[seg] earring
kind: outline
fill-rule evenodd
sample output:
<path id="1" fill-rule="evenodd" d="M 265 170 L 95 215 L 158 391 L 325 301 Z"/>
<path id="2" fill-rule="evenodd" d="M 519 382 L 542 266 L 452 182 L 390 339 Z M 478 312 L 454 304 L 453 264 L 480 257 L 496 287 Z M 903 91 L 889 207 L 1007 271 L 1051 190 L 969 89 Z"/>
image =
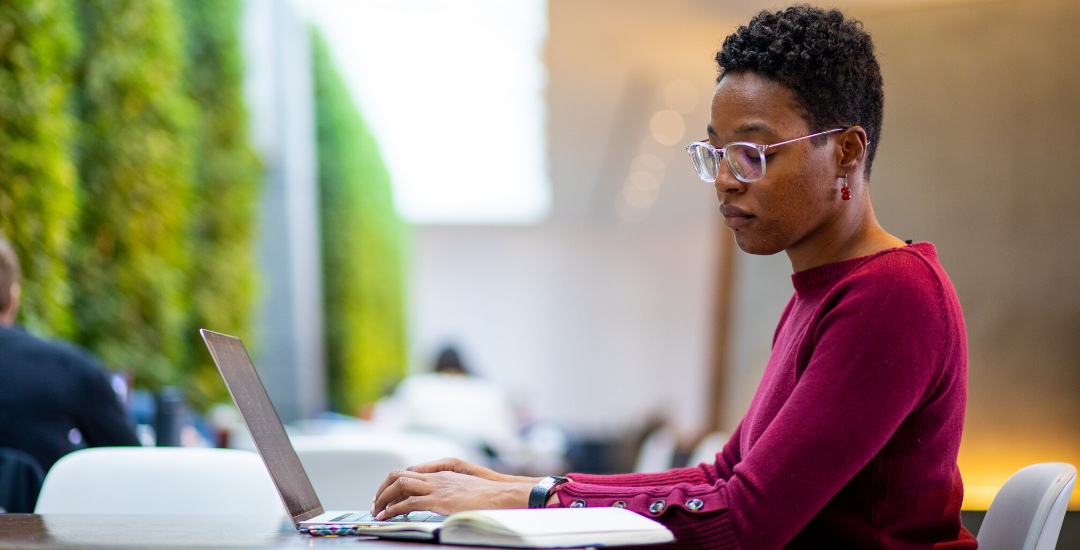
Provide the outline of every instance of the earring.
<path id="1" fill-rule="evenodd" d="M 844 182 L 843 186 L 841 190 L 841 199 L 845 201 L 850 200 L 850 190 L 847 184 L 847 177 L 845 174 Z"/>

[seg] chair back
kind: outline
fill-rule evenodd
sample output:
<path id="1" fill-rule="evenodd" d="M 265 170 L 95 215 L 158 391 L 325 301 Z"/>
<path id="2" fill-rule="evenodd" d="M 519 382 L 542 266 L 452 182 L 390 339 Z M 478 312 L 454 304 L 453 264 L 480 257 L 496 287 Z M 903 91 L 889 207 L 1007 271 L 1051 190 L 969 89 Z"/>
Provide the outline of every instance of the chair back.
<path id="1" fill-rule="evenodd" d="M 45 474 L 39 463 L 30 455 L 20 450 L 9 448 L 0 448 L 0 513 L 31 513 L 34 509 Z"/>
<path id="2" fill-rule="evenodd" d="M 39 514 L 115 514 L 138 515 L 181 514 L 202 515 L 256 515 L 289 517 L 265 466 L 256 453 L 224 449 L 180 448 L 101 447 L 77 451 L 65 456 L 54 465 L 45 478 L 35 510 Z"/>
<path id="3" fill-rule="evenodd" d="M 299 458 L 325 511 L 367 510 L 380 485 L 392 471 L 404 469 L 411 465 L 402 454 L 386 450 L 342 447 L 316 446 L 294 443 Z"/>
<path id="4" fill-rule="evenodd" d="M 722 452 L 725 445 L 730 438 L 729 434 L 717 431 L 709 433 L 702 438 L 695 446 L 688 461 L 687 466 L 696 466 L 702 463 L 715 464 L 718 454 Z"/>
<path id="5" fill-rule="evenodd" d="M 677 449 L 677 436 L 674 431 L 667 427 L 662 426 L 654 430 L 645 437 L 638 453 L 634 468 L 634 473 L 649 473 L 666 471 L 672 467 Z"/>
<path id="6" fill-rule="evenodd" d="M 1042 463 L 1027 466 L 1011 476 L 994 498 L 979 529 L 977 537 L 980 550 L 1051 550 L 1055 548 L 1068 503 L 1076 481 L 1077 473 L 1076 468 L 1067 463 Z"/>

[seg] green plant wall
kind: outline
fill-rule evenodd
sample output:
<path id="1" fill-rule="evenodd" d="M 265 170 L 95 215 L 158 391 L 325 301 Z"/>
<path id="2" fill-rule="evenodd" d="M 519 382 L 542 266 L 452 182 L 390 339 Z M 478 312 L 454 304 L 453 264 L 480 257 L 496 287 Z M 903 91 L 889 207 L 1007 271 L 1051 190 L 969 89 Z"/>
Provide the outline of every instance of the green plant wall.
<path id="1" fill-rule="evenodd" d="M 261 168 L 246 136 L 247 122 L 242 97 L 242 63 L 239 36 L 241 0 L 13 0 L 0 2 L 0 231 L 12 241 L 23 265 L 21 321 L 34 333 L 72 338 L 99 354 L 109 367 L 132 371 L 139 386 L 180 385 L 197 409 L 229 397 L 196 331 L 203 327 L 251 338 L 257 282 L 255 229 Z"/>
<path id="2" fill-rule="evenodd" d="M 313 31 L 313 41 L 320 205 L 327 341 L 327 359 L 332 401 L 339 412 L 354 413 L 363 405 L 377 400 L 405 374 L 406 350 L 403 286 L 403 249 L 404 227 L 394 210 L 389 175 L 381 159 L 376 142 L 367 129 L 342 80 L 334 68 L 327 44 L 318 33 Z"/>
<path id="3" fill-rule="evenodd" d="M 192 348 L 185 381 L 196 408 L 230 399 L 221 378 L 197 332 L 201 328 L 242 336 L 250 349 L 253 339 L 253 309 L 257 291 L 256 226 L 261 167 L 247 139 L 247 117 L 242 96 L 243 71 L 239 33 L 242 4 L 237 0 L 179 0 L 186 31 L 189 92 L 199 112 L 194 144 L 195 167 L 192 206 L 191 244 L 193 251 L 188 289 L 191 311 L 190 321 L 185 333 Z"/>
<path id="4" fill-rule="evenodd" d="M 191 137 L 196 109 L 186 92 L 181 24 L 173 0 L 82 0 L 79 5 L 84 48 L 78 76 L 80 130 L 78 138 L 80 183 L 78 233 L 72 257 L 72 280 L 79 341 L 102 358 L 111 367 L 132 370 L 139 385 L 150 387 L 180 383 L 178 366 L 185 364 L 190 349 L 184 332 L 190 327 L 188 289 L 192 250 L 189 241 L 192 175 Z"/>
<path id="5" fill-rule="evenodd" d="M 71 336 L 74 328 L 70 311 L 71 299 L 66 262 L 76 210 L 76 171 L 69 151 L 74 119 L 67 108 L 72 82 L 72 71 L 78 50 L 78 35 L 72 5 L 68 0 L 4 0 L 0 5 L 0 232 L 11 241 L 21 261 L 23 274 L 19 320 L 34 332 L 47 335 Z"/>

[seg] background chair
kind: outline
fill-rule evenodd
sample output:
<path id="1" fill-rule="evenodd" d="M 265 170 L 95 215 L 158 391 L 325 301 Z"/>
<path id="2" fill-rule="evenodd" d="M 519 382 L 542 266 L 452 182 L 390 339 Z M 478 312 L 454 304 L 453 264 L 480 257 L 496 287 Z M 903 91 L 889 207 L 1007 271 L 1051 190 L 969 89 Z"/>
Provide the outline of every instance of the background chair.
<path id="1" fill-rule="evenodd" d="M 1076 481 L 1077 471 L 1072 465 L 1064 463 L 1043 463 L 1025 467 L 1010 477 L 994 498 L 979 529 L 977 537 L 980 550 L 1051 550 L 1055 548 L 1066 509 Z"/>
<path id="2" fill-rule="evenodd" d="M 378 488 L 391 471 L 405 469 L 410 465 L 404 455 L 385 450 L 311 445 L 295 444 L 299 458 L 325 510 L 368 510 Z"/>
<path id="3" fill-rule="evenodd" d="M 720 453 L 730 437 L 729 434 L 722 432 L 710 432 L 697 442 L 693 450 L 686 465 L 692 467 L 704 462 L 710 464 L 716 463 L 716 455 Z"/>
<path id="4" fill-rule="evenodd" d="M 0 513 L 29 513 L 33 511 L 45 474 L 39 463 L 30 455 L 20 450 L 9 448 L 0 448 Z"/>
<path id="5" fill-rule="evenodd" d="M 321 435 L 291 435 L 290 440 L 325 510 L 368 510 L 376 491 L 391 471 L 447 457 L 468 458 L 467 450 L 449 438 L 433 435 L 410 433 L 382 433 L 370 431 L 338 431 Z"/>
<path id="6" fill-rule="evenodd" d="M 634 473 L 646 473 L 666 471 L 671 468 L 676 454 L 678 441 L 676 433 L 665 425 L 655 429 L 644 438 L 637 457 L 634 468 Z"/>
<path id="7" fill-rule="evenodd" d="M 250 452 L 224 449 L 178 448 L 103 447 L 80 450 L 62 457 L 46 475 L 34 512 L 40 514 L 118 514 L 141 515 L 174 514 L 215 515 L 255 515 L 287 517 L 283 504 L 260 457 Z"/>

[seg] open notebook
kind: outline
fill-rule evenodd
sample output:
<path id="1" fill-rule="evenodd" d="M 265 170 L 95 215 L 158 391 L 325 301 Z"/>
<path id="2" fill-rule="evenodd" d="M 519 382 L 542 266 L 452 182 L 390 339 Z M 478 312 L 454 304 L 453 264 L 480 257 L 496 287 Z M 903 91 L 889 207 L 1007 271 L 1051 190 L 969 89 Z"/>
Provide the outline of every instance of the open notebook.
<path id="1" fill-rule="evenodd" d="M 670 542 L 674 540 L 672 533 L 656 521 L 621 508 L 547 508 L 539 509 L 476 510 L 453 514 L 440 524 L 414 524 L 406 523 L 348 527 L 312 526 L 308 531 L 316 535 L 372 535 L 387 538 L 419 540 L 435 540 L 447 544 L 504 546 L 511 547 L 570 547 L 636 545 Z"/>

